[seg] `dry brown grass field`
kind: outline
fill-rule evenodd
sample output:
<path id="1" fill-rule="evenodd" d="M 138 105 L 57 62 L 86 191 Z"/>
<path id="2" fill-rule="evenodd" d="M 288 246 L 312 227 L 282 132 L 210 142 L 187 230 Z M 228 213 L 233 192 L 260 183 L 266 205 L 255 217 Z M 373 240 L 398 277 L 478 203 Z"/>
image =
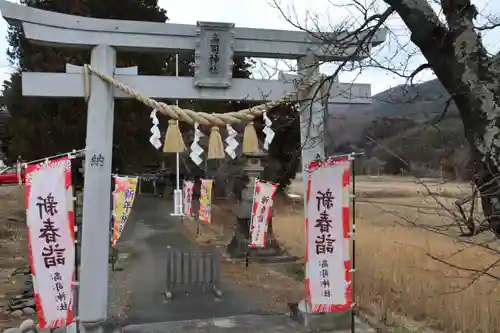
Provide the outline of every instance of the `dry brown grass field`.
<path id="1" fill-rule="evenodd" d="M 470 270 L 481 270 L 498 260 L 498 256 L 475 245 L 466 244 L 455 236 L 457 231 L 447 227 L 455 222 L 450 213 L 454 211 L 453 204 L 456 198 L 471 192 L 467 184 L 424 181 L 424 185 L 409 178 L 395 177 L 360 177 L 356 179 L 357 202 L 356 207 L 356 264 L 355 289 L 357 302 L 362 309 L 390 322 L 392 318 L 410 318 L 415 323 L 449 332 L 500 332 L 500 306 L 498 293 L 500 288 L 496 279 L 484 276 L 478 277 Z M 303 203 L 277 202 L 273 226 L 277 237 L 289 251 L 298 256 L 304 256 L 304 232 Z M 303 187 L 300 178 L 291 185 L 290 192 L 300 193 Z M 500 276 L 500 269 L 493 268 L 491 272 Z M 482 243 L 486 237 L 472 241 Z"/>
<path id="2" fill-rule="evenodd" d="M 393 177 L 359 177 L 356 181 L 357 202 L 356 207 L 356 264 L 355 287 L 357 302 L 362 309 L 391 324 L 394 319 L 411 318 L 413 326 L 428 326 L 451 332 L 500 332 L 500 304 L 497 296 L 500 288 L 496 279 L 483 276 L 477 279 L 471 270 L 476 269 L 480 270 L 498 260 L 498 256 L 477 246 L 469 245 L 457 239 L 455 230 L 446 227 L 454 222 L 450 214 L 453 210 L 454 198 L 466 195 L 471 192 L 467 184 L 455 183 L 441 184 L 427 179 L 421 185 L 409 178 Z M 10 274 L 15 268 L 27 266 L 27 245 L 24 218 L 24 191 L 13 188 L 0 188 L 0 304 L 5 303 L 9 294 L 20 290 L 20 281 L 9 279 Z M 275 232 L 282 245 L 292 253 L 300 257 L 304 255 L 304 231 L 303 204 L 298 200 L 286 202 L 277 201 L 273 224 Z M 299 179 L 291 185 L 290 192 L 301 193 L 303 183 Z M 493 268 L 490 273 L 500 275 L 500 268 Z M 451 236 L 441 235 L 437 232 L 442 232 Z M 473 241 L 484 241 L 484 237 Z M 3 323 L 0 315 L 0 329 Z M 425 230 L 428 225 L 432 231 Z"/>
<path id="3" fill-rule="evenodd" d="M 28 255 L 27 232 L 25 220 L 25 191 L 17 186 L 2 186 L 0 189 L 0 309 L 6 306 L 11 296 L 18 294 L 23 287 L 23 276 L 17 276 L 12 277 L 12 273 L 17 269 L 22 268 L 26 268 L 29 266 Z M 12 327 L 13 324 L 18 324 L 19 318 L 9 318 L 0 310 L 0 330 L 6 327 Z"/>

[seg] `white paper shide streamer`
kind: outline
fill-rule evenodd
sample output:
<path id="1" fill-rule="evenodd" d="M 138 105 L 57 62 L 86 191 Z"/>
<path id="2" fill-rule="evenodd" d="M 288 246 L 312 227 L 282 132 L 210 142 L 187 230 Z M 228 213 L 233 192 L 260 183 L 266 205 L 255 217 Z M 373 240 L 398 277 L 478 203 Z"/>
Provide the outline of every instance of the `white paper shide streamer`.
<path id="1" fill-rule="evenodd" d="M 263 131 L 265 135 L 264 146 L 264 150 L 268 150 L 270 145 L 274 139 L 275 133 L 272 128 L 272 122 L 268 116 L 267 117 L 267 113 L 263 113 L 263 118 L 265 125 Z"/>
<path id="2" fill-rule="evenodd" d="M 228 135 L 225 141 L 227 145 L 225 149 L 225 152 L 233 159 L 237 158 L 236 157 L 236 149 L 239 145 L 238 141 L 236 139 L 237 133 L 231 125 L 227 124 L 226 126 Z"/>
<path id="3" fill-rule="evenodd" d="M 191 151 L 190 156 L 193 162 L 199 166 L 203 161 L 203 160 L 200 156 L 204 151 L 204 150 L 199 144 L 200 139 L 204 136 L 202 132 L 199 129 L 199 124 L 195 122 L 194 127 L 194 138 L 193 142 L 190 147 Z"/>
<path id="4" fill-rule="evenodd" d="M 152 120 L 152 126 L 150 130 L 152 134 L 149 141 L 156 149 L 160 149 L 162 145 L 161 140 L 160 141 L 161 136 L 160 131 L 158 125 L 159 125 L 159 121 L 156 114 L 157 110 L 155 109 L 151 112 L 150 117 Z"/>

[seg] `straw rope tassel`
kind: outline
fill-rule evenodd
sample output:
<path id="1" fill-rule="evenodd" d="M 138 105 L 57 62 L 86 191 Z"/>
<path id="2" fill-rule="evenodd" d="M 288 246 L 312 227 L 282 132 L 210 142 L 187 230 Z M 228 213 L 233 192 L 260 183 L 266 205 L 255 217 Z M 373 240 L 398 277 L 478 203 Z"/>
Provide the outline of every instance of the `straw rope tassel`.
<path id="1" fill-rule="evenodd" d="M 163 149 L 163 153 L 180 153 L 185 151 L 186 147 L 180 131 L 179 124 L 177 120 L 171 119 L 168 126 L 165 137 L 165 141 Z"/>
<path id="2" fill-rule="evenodd" d="M 260 152 L 259 143 L 256 131 L 253 122 L 249 122 L 246 126 L 244 132 L 242 150 L 243 148 L 243 153 L 255 153 Z"/>
<path id="3" fill-rule="evenodd" d="M 223 159 L 225 158 L 225 154 L 224 149 L 222 138 L 218 126 L 213 126 L 211 129 L 208 148 L 207 159 L 213 160 L 214 159 Z"/>

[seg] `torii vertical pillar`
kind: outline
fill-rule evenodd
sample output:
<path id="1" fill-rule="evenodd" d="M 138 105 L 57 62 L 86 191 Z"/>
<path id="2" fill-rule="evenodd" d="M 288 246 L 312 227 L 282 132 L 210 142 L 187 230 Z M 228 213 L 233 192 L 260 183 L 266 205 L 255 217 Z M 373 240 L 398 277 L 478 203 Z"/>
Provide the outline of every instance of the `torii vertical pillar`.
<path id="1" fill-rule="evenodd" d="M 86 149 L 83 212 L 81 262 L 78 316 L 85 332 L 99 332 L 100 322 L 107 320 L 108 310 L 108 273 L 109 233 L 111 213 L 111 179 L 114 109 L 113 87 L 95 76 L 91 76 L 90 81 L 90 97 L 88 101 L 87 127 L 86 134 Z M 100 45 L 93 48 L 91 55 L 91 65 L 107 75 L 113 76 L 116 68 L 116 50 L 106 45 Z"/>
<path id="2" fill-rule="evenodd" d="M 323 97 L 319 91 L 316 95 L 319 84 L 317 83 L 303 92 L 299 93 L 300 130 L 301 140 L 301 160 L 304 190 L 304 198 L 306 198 L 307 190 L 307 165 L 318 158 L 325 158 L 324 125 L 326 107 L 322 104 Z M 297 63 L 299 77 L 302 82 L 305 80 L 315 80 L 319 78 L 319 63 L 317 59 L 314 55 L 309 55 L 299 59 Z M 304 199 L 304 212 L 307 212 L 306 202 Z"/>
<path id="3" fill-rule="evenodd" d="M 321 84 L 316 83 L 309 89 L 299 94 L 300 127 L 301 131 L 301 141 L 302 149 L 301 153 L 302 163 L 302 173 L 304 190 L 303 194 L 304 202 L 304 214 L 307 214 L 307 204 L 305 199 L 307 196 L 307 167 L 309 163 L 319 158 L 322 159 L 325 157 L 325 144 L 324 129 L 326 106 L 323 105 L 324 97 L 321 92 L 317 92 Z M 299 320 L 304 324 L 307 329 L 318 330 L 332 329 L 347 330 L 351 327 L 351 311 L 347 311 L 336 313 L 329 313 L 325 316 L 321 314 L 311 313 L 308 307 L 309 301 L 304 299 L 299 302 L 298 307 L 298 311 Z M 298 59 L 298 69 L 301 80 L 314 79 L 319 78 L 319 63 L 316 57 L 312 55 L 309 55 Z M 306 274 L 308 269 L 306 264 Z"/>
<path id="4" fill-rule="evenodd" d="M 316 90 L 320 86 L 316 83 L 308 89 L 299 93 L 298 99 L 299 101 L 300 123 L 301 151 L 301 159 L 303 186 L 304 215 L 307 213 L 307 177 L 308 179 L 307 167 L 309 163 L 319 158 L 324 158 L 325 154 L 324 133 L 324 115 L 325 109 L 321 103 L 322 97 L 319 93 L 315 94 Z M 311 55 L 298 59 L 297 65 L 300 82 L 319 78 L 319 64 L 315 56 Z M 303 301 L 302 304 L 307 305 L 308 301 Z M 308 268 L 307 263 L 306 266 L 306 275 Z M 308 310 L 306 307 L 305 311 L 307 314 Z"/>

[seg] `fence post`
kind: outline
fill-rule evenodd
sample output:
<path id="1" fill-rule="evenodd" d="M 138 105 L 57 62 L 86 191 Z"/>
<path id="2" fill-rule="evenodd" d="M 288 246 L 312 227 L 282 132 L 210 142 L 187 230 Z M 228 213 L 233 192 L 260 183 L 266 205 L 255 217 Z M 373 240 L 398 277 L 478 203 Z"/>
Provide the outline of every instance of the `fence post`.
<path id="1" fill-rule="evenodd" d="M 212 269 L 213 273 L 212 278 L 213 279 L 212 284 L 212 289 L 214 293 L 217 297 L 222 297 L 222 292 L 220 288 L 220 253 L 218 249 L 219 248 L 215 248 L 213 252 Z"/>
<path id="2" fill-rule="evenodd" d="M 172 290 L 173 272 L 174 274 L 173 267 L 173 252 L 170 246 L 168 246 L 166 250 L 166 275 L 165 292 L 165 296 L 167 300 L 172 299 L 173 293 L 172 295 Z"/>

